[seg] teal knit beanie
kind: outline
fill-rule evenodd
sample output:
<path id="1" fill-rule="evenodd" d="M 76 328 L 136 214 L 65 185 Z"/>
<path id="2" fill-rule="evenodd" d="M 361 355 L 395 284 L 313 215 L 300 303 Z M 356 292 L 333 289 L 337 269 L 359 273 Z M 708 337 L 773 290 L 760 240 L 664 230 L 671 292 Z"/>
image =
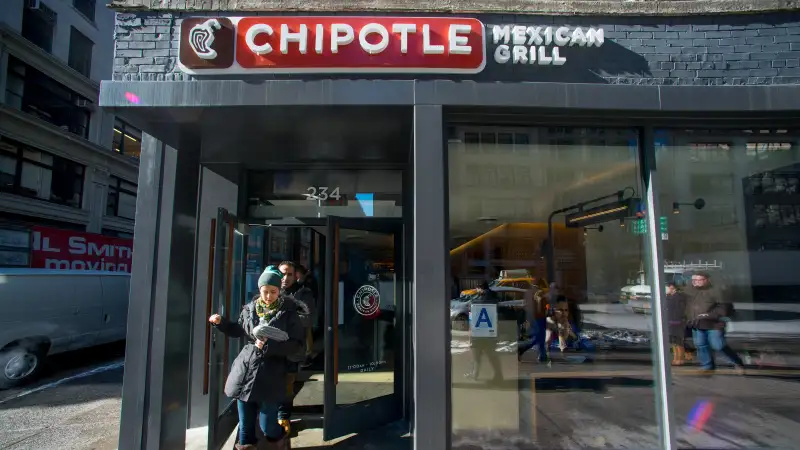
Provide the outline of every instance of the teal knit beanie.
<path id="1" fill-rule="evenodd" d="M 283 275 L 276 266 L 268 266 L 263 272 L 260 276 L 258 280 L 258 288 L 268 285 L 280 288 Z"/>

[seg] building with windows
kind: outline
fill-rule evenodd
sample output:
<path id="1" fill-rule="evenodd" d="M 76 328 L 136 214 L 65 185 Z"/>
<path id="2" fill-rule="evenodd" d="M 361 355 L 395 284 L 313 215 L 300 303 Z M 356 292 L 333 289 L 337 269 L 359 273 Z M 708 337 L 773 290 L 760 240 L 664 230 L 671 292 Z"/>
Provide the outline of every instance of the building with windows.
<path id="1" fill-rule="evenodd" d="M 30 266 L 31 227 L 40 226 L 121 237 L 132 237 L 141 135 L 135 127 L 98 107 L 99 81 L 111 78 L 113 63 L 114 12 L 97 0 L 6 0 L 0 9 L 0 266 Z"/>
<path id="2" fill-rule="evenodd" d="M 413 449 L 536 448 L 795 448 L 800 437 L 800 404 L 792 375 L 800 366 L 800 284 L 796 275 L 800 254 L 800 16 L 795 4 L 772 1 L 664 1 L 376 2 L 114 0 L 118 25 L 114 78 L 101 86 L 101 106 L 136 120 L 143 131 L 129 323 L 129 328 L 119 449 L 224 448 L 236 424 L 235 404 L 221 391 L 238 343 L 208 329 L 208 314 L 239 312 L 251 265 L 310 257 L 320 288 L 324 350 L 315 364 L 297 376 L 305 417 L 328 440 L 398 422 Z M 547 290 L 549 313 L 528 303 L 537 289 Z M 730 360 L 708 352 L 727 339 Z M 669 282 L 690 295 L 692 305 L 665 289 Z M 204 446 L 185 445 L 200 430 Z M 559 336 L 544 348 L 546 329 Z M 256 240 L 260 253 L 243 249 Z"/>

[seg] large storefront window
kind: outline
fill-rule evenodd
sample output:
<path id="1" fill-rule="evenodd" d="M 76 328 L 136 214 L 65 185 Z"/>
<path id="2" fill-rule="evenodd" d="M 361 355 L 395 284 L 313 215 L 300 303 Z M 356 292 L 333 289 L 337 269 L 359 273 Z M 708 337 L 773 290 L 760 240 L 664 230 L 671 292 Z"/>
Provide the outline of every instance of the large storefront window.
<path id="1" fill-rule="evenodd" d="M 631 129 L 557 127 L 504 128 L 474 127 L 452 130 L 448 146 L 452 295 L 449 301 L 452 330 L 451 351 L 453 448 L 490 447 L 492 442 L 514 442 L 546 448 L 656 448 L 657 434 L 649 317 L 633 311 L 629 302 L 651 298 L 646 279 L 645 229 L 641 220 L 644 209 L 638 164 L 638 130 Z"/>
<path id="2" fill-rule="evenodd" d="M 792 369 L 800 357 L 796 343 L 800 330 L 800 285 L 797 271 L 800 264 L 800 134 L 799 130 L 753 128 L 737 130 L 672 129 L 656 131 L 656 150 L 660 182 L 658 188 L 662 215 L 669 218 L 668 234 L 663 242 L 666 281 L 675 281 L 678 294 L 669 297 L 667 307 L 672 306 L 670 336 L 680 367 L 673 368 L 672 399 L 679 439 L 688 447 L 731 448 L 797 448 L 793 420 L 800 412 L 795 393 L 796 379 Z M 702 331 L 684 331 L 693 325 Z"/>

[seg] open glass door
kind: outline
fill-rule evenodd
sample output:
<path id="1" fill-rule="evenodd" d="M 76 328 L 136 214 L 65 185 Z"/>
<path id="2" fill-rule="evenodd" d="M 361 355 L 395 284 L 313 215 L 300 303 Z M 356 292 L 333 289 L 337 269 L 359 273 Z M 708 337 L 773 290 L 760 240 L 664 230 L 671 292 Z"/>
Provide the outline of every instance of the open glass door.
<path id="1" fill-rule="evenodd" d="M 236 321 L 245 302 L 245 264 L 246 266 L 249 228 L 226 210 L 221 207 L 212 225 L 211 270 L 209 274 L 211 286 L 211 291 L 208 314 L 217 313 L 230 320 Z M 235 401 L 224 395 L 224 384 L 233 361 L 243 346 L 242 339 L 231 339 L 211 329 L 208 334 L 209 356 L 209 405 L 208 450 L 220 449 L 236 427 L 238 420 Z"/>
<path id="2" fill-rule="evenodd" d="M 351 433 L 355 433 L 389 423 L 402 417 L 403 327 L 403 307 L 406 290 L 402 252 L 402 220 L 329 217 L 326 244 L 325 308 L 324 439 L 329 440 Z"/>

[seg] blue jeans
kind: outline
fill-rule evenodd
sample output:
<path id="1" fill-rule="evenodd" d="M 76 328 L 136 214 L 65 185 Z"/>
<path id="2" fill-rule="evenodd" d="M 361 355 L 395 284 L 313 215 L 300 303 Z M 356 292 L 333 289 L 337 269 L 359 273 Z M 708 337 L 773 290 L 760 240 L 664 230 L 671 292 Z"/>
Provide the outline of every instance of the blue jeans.
<path id="1" fill-rule="evenodd" d="M 542 318 L 538 319 L 535 319 L 533 323 L 531 336 L 538 353 L 538 358 L 539 362 L 547 360 L 546 337 L 546 318 Z"/>
<path id="2" fill-rule="evenodd" d="M 547 360 L 547 355 L 545 339 L 546 339 L 546 318 L 541 318 L 539 319 L 529 319 L 530 324 L 531 324 L 528 335 L 531 340 L 530 345 L 523 345 L 519 347 L 519 351 L 520 355 L 531 348 L 535 346 L 538 353 L 538 360 L 542 362 Z"/>
<path id="3" fill-rule="evenodd" d="M 735 366 L 743 366 L 743 362 L 739 356 L 726 344 L 724 333 L 722 330 L 704 330 L 692 329 L 692 335 L 694 343 L 697 350 L 697 355 L 703 369 L 712 370 L 715 368 L 714 357 L 713 351 L 717 351 L 722 352 Z"/>
<path id="4" fill-rule="evenodd" d="M 278 405 L 276 404 L 261 402 L 245 402 L 237 400 L 239 423 L 239 445 L 245 445 L 249 444 L 256 445 L 258 441 L 255 428 L 257 416 L 263 434 L 270 440 L 277 440 L 281 438 L 283 434 L 283 428 L 278 424 L 277 420 Z"/>

